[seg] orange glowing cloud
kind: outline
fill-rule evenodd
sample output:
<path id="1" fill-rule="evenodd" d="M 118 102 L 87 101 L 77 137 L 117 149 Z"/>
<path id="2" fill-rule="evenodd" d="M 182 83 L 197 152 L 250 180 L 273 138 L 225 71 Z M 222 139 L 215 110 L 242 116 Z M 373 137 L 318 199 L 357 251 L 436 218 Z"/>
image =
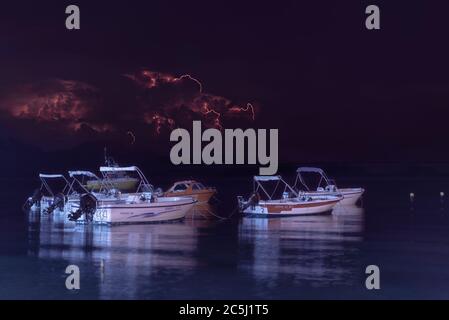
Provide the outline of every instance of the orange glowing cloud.
<path id="1" fill-rule="evenodd" d="M 162 128 L 171 129 L 193 119 L 200 119 L 205 127 L 213 127 L 218 129 L 222 129 L 237 119 L 255 121 L 257 109 L 252 103 L 246 103 L 243 107 L 226 98 L 208 93 L 203 92 L 203 84 L 197 79 L 188 74 L 177 77 L 166 73 L 157 72 L 145 69 L 133 74 L 126 74 L 125 77 L 132 80 L 135 84 L 142 92 L 138 99 L 144 113 L 144 121 L 149 124 L 153 125 L 156 133 L 160 133 Z"/>
<path id="2" fill-rule="evenodd" d="M 77 131 L 86 126 L 97 132 L 104 132 L 112 130 L 112 124 L 92 122 L 90 118 L 92 110 L 99 102 L 98 93 L 95 88 L 87 84 L 81 82 L 65 80 L 51 80 L 44 83 L 29 85 L 24 85 L 14 89 L 12 93 L 0 100 L 0 108 L 16 120 L 30 120 L 42 125 L 49 124 L 55 124 L 70 131 Z"/>

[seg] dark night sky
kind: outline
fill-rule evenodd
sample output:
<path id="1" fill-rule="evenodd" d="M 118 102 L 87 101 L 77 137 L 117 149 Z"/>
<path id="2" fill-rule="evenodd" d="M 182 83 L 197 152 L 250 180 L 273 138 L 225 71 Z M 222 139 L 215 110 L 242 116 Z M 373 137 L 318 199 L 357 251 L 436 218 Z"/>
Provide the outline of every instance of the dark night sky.
<path id="1" fill-rule="evenodd" d="M 201 80 L 204 91 L 215 96 L 225 97 L 239 106 L 250 102 L 257 106 L 256 119 L 253 123 L 247 115 L 227 118 L 223 125 L 268 128 L 280 128 L 280 161 L 345 161 L 349 162 L 390 161 L 449 161 L 447 110 L 449 106 L 449 26 L 447 22 L 448 1 L 278 1 L 225 1 L 221 2 L 169 1 L 17 1 L 0 4 L 0 134 L 26 145 L 49 148 L 71 147 L 91 141 L 102 141 L 106 138 L 117 144 L 129 143 L 128 129 L 136 134 L 136 148 L 168 153 L 168 130 L 156 137 L 151 125 L 140 123 L 144 113 L 155 109 L 178 122 L 198 115 L 185 116 L 193 108 L 170 110 L 174 97 L 185 102 L 196 90 L 196 84 L 187 80 L 180 84 L 163 86 L 156 91 L 139 90 L 125 75 L 135 74 L 142 68 L 176 76 L 189 74 Z M 67 89 L 68 84 L 60 85 L 62 80 L 77 84 L 68 103 L 74 103 L 80 96 L 86 108 L 87 124 L 75 133 L 67 131 L 60 123 L 11 116 L 11 105 L 21 105 L 25 99 L 37 99 L 33 105 L 41 102 L 40 97 Z M 381 31 L 366 31 L 364 10 L 367 4 L 378 4 L 381 10 Z M 65 6 L 76 3 L 81 8 L 81 31 L 65 30 Z M 106 124 L 113 128 L 111 133 L 96 132 L 92 127 Z M 83 84 L 96 89 L 86 90 Z"/>

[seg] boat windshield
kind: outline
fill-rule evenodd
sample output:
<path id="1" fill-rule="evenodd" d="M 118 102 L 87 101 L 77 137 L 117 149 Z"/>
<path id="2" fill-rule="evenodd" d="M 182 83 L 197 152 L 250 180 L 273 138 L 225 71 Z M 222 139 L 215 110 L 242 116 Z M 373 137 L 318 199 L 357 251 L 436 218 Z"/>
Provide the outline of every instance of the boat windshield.
<path id="1" fill-rule="evenodd" d="M 183 191 L 187 190 L 187 186 L 183 183 L 175 185 L 176 186 L 172 189 L 175 191 Z"/>
<path id="2" fill-rule="evenodd" d="M 200 183 L 195 183 L 194 185 L 193 183 L 192 190 L 202 190 L 206 189 L 204 185 Z"/>

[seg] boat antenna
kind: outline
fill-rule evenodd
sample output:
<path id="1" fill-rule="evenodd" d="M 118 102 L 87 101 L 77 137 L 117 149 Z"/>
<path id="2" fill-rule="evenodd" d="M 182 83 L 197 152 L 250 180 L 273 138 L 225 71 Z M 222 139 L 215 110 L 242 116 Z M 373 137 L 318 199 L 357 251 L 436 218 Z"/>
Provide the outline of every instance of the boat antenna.
<path id="1" fill-rule="evenodd" d="M 118 163 L 112 158 L 113 157 L 108 156 L 107 152 L 107 148 L 105 146 L 104 148 L 104 157 L 105 165 L 108 167 L 119 167 Z"/>

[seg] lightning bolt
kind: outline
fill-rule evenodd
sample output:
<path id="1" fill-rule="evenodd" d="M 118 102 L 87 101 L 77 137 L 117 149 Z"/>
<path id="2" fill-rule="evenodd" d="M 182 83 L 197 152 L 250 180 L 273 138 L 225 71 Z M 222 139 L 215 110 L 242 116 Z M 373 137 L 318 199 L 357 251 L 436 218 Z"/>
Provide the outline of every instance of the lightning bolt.
<path id="1" fill-rule="evenodd" d="M 253 106 L 251 103 L 247 103 L 246 107 L 243 107 L 235 106 L 229 109 L 230 112 L 238 112 L 236 113 L 242 112 L 246 112 L 251 111 L 251 117 L 254 122 L 255 120 L 255 111 Z"/>
<path id="2" fill-rule="evenodd" d="M 223 128 L 221 124 L 220 117 L 221 119 L 221 113 L 220 113 L 215 110 L 210 108 L 206 103 L 203 104 L 203 109 L 202 113 L 205 115 L 211 114 L 211 113 L 215 115 L 214 126 L 219 129 L 222 130 Z"/>
<path id="3" fill-rule="evenodd" d="M 148 70 L 142 70 L 140 74 L 144 79 L 139 79 L 139 77 L 135 75 L 129 74 L 124 74 L 124 76 L 144 86 L 149 89 L 157 87 L 161 84 L 166 83 L 174 83 L 179 82 L 185 79 L 191 80 L 197 84 L 199 88 L 199 92 L 202 93 L 203 91 L 203 85 L 198 79 L 193 77 L 189 74 L 185 74 L 178 77 L 175 77 L 171 75 L 152 71 Z"/>
<path id="4" fill-rule="evenodd" d="M 170 74 L 157 72 L 149 70 L 141 70 L 139 73 L 124 75 L 131 79 L 143 88 L 149 89 L 153 89 L 166 84 L 178 84 L 185 80 L 194 82 L 198 87 L 199 92 L 194 96 L 187 98 L 182 96 L 178 97 L 180 91 L 175 91 L 174 100 L 171 104 L 165 106 L 159 111 L 146 113 L 144 116 L 147 123 L 153 124 L 156 133 L 160 134 L 163 128 L 167 126 L 173 129 L 177 124 L 174 120 L 178 118 L 176 112 L 182 107 L 187 107 L 194 114 L 199 114 L 202 116 L 208 116 L 208 125 L 216 128 L 222 130 L 224 125 L 223 122 L 231 118 L 239 117 L 244 114 L 248 114 L 248 118 L 255 122 L 256 109 L 251 103 L 247 103 L 246 106 L 238 105 L 233 104 L 229 99 L 204 92 L 203 82 L 189 74 L 183 74 L 179 76 L 174 76 Z M 189 89 L 182 87 L 178 90 L 182 90 Z M 166 88 L 172 90 L 177 90 L 172 88 Z"/>
<path id="5" fill-rule="evenodd" d="M 199 93 L 202 93 L 203 91 L 203 86 L 201 82 L 195 78 L 188 74 L 186 74 L 174 79 L 174 81 L 180 81 L 184 79 L 188 79 L 197 83 L 199 87 Z"/>

